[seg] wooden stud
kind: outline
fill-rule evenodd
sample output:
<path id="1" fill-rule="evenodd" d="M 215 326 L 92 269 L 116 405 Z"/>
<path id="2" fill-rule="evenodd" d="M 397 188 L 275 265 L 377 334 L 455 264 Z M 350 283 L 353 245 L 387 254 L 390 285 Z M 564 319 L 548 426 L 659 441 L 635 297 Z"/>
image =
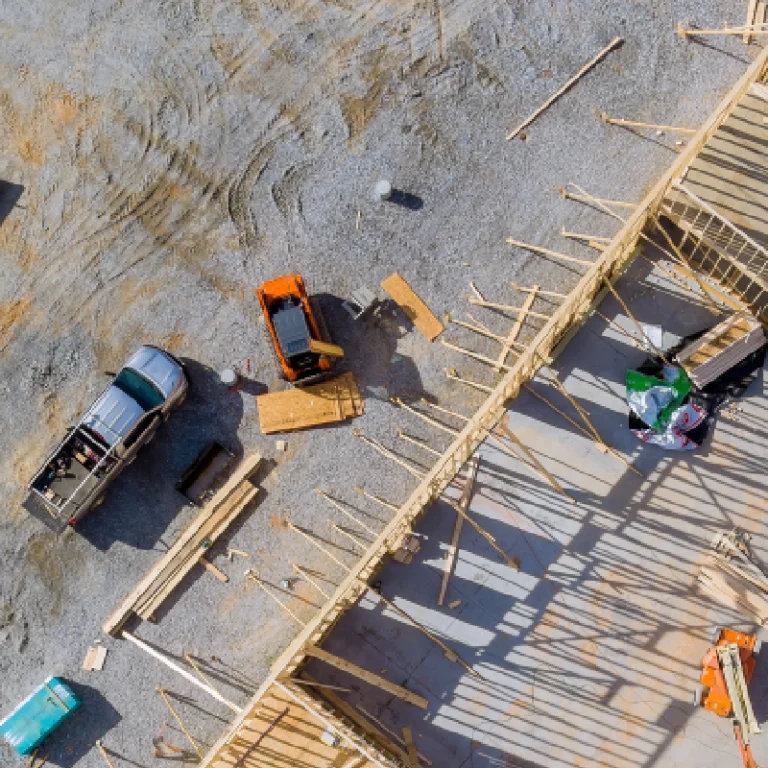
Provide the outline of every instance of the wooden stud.
<path id="1" fill-rule="evenodd" d="M 740 35 L 744 36 L 747 32 L 751 35 L 758 36 L 768 34 L 768 30 L 761 26 L 727 27 L 719 29 L 707 29 L 687 28 L 683 27 L 682 23 L 678 23 L 677 32 L 678 36 L 684 39 L 691 37 L 718 35 Z"/>
<path id="2" fill-rule="evenodd" d="M 273 730 L 284 716 L 290 711 L 290 707 L 285 707 L 282 711 L 275 716 L 262 733 L 260 733 L 256 740 L 246 748 L 246 749 L 237 759 L 232 768 L 240 768 L 252 752 L 256 750 L 269 733 Z"/>
<path id="3" fill-rule="evenodd" d="M 242 708 L 224 698 L 219 692 L 198 680 L 196 677 L 170 659 L 127 631 L 121 629 L 121 636 L 127 639 L 132 643 L 143 650 L 151 656 L 179 674 L 189 682 L 201 689 L 226 706 L 234 712 L 239 714 L 243 712 Z"/>
<path id="4" fill-rule="evenodd" d="M 497 425 L 496 429 L 503 434 L 510 440 L 535 464 L 539 471 L 549 482 L 552 486 L 562 494 L 568 497 L 573 503 L 577 503 L 575 499 L 563 489 L 559 482 L 544 466 L 530 450 L 511 430 L 508 425 L 508 417 L 506 417 Z"/>
<path id="5" fill-rule="evenodd" d="M 387 726 L 361 705 L 358 703 L 357 707 L 364 715 L 377 725 L 385 732 L 394 738 L 404 749 L 406 745 L 401 736 Z M 430 766 L 432 765 L 432 761 L 419 752 L 418 756 L 421 761 Z"/>
<path id="6" fill-rule="evenodd" d="M 292 677 L 288 678 L 292 684 L 301 685 L 315 688 L 324 689 L 341 692 L 348 693 L 352 692 L 352 688 L 316 682 L 312 682 L 298 678 Z"/>
<path id="7" fill-rule="evenodd" d="M 506 242 L 511 245 L 523 248 L 530 251 L 561 260 L 585 266 L 592 266 L 594 262 L 569 256 L 549 249 L 525 243 L 508 237 Z"/>
<path id="8" fill-rule="evenodd" d="M 340 736 L 342 740 L 349 744 L 358 752 L 363 755 L 372 763 L 380 768 L 393 768 L 391 762 L 387 759 L 388 766 L 383 763 L 369 751 L 370 747 L 366 744 L 361 745 L 361 740 L 346 726 L 334 716 L 335 723 L 330 721 L 318 703 L 313 699 L 309 698 L 316 708 L 311 707 L 303 697 L 305 692 L 292 689 L 291 684 L 284 684 L 275 680 L 274 685 L 284 692 L 310 714 L 321 722 L 329 729 Z M 329 695 L 336 695 L 329 692 L 325 692 Z"/>
<path id="9" fill-rule="evenodd" d="M 203 672 L 191 654 L 185 652 L 183 655 L 184 659 L 190 664 L 197 673 L 202 680 L 213 689 L 217 690 L 211 681 Z"/>
<path id="10" fill-rule="evenodd" d="M 745 27 L 748 27 L 755 23 L 758 4 L 758 0 L 748 0 L 747 6 Z M 750 32 L 745 32 L 742 39 L 745 44 L 750 44 L 751 40 Z"/>
<path id="11" fill-rule="evenodd" d="M 429 709 L 429 700 L 413 692 L 357 665 L 314 645 L 307 645 L 304 650 L 307 656 L 318 659 L 334 667 L 358 678 L 422 709 Z"/>
<path id="12" fill-rule="evenodd" d="M 600 117 L 603 122 L 607 124 L 612 124 L 632 128 L 641 128 L 679 133 L 692 135 L 697 133 L 698 129 L 684 128 L 675 126 L 651 124 L 647 123 L 628 120 L 617 118 L 610 118 L 605 112 L 601 112 Z"/>
<path id="13" fill-rule="evenodd" d="M 502 349 L 494 367 L 495 371 L 500 372 L 502 366 L 506 361 L 509 354 L 519 335 L 527 316 L 530 311 L 539 289 L 539 285 L 534 285 L 528 294 L 523 304 L 521 313 L 514 324 L 506 339 L 502 340 Z"/>
<path id="14" fill-rule="evenodd" d="M 488 393 L 492 392 L 494 388 L 491 387 L 472 380 L 459 377 L 457 373 L 455 373 L 455 369 L 445 369 L 445 373 L 448 378 L 458 381 L 481 391 Z"/>
<path id="15" fill-rule="evenodd" d="M 284 603 L 274 594 L 269 590 L 263 582 L 251 568 L 246 571 L 246 576 L 258 584 L 265 593 L 269 596 L 302 627 L 306 627 L 306 623 L 302 620 Z"/>
<path id="16" fill-rule="evenodd" d="M 589 199 L 580 194 L 573 193 L 564 188 L 559 188 L 558 192 L 564 199 L 568 199 L 585 202 L 592 202 L 593 200 L 597 200 L 601 203 L 627 209 L 632 209 L 637 208 L 635 204 L 615 200 L 595 198 L 591 198 L 589 195 Z"/>
<path id="17" fill-rule="evenodd" d="M 230 577 L 222 571 L 204 556 L 200 556 L 198 559 L 201 565 L 223 583 L 228 583 Z"/>
<path id="18" fill-rule="evenodd" d="M 535 312 L 529 310 L 524 313 L 524 307 L 519 307 L 492 302 L 479 300 L 469 296 L 468 302 L 474 305 L 507 312 L 512 312 L 520 314 L 523 313 L 538 319 L 548 320 L 551 316 L 547 314 Z M 495 336 L 499 340 L 503 340 L 503 337 Z"/>
<path id="19" fill-rule="evenodd" d="M 446 653 L 446 657 L 459 664 L 470 674 L 480 679 L 483 679 L 482 675 L 466 663 L 463 659 L 441 640 L 407 613 L 393 603 L 380 592 L 374 590 L 365 582 L 361 583 L 371 592 L 378 597 L 391 609 L 428 637 Z"/>
<path id="20" fill-rule="evenodd" d="M 363 522 L 349 512 L 331 496 L 322 490 L 316 489 L 316 492 L 324 498 L 351 520 L 366 531 L 374 536 L 378 535 L 378 532 L 368 526 Z"/>
<path id="21" fill-rule="evenodd" d="M 434 455 L 441 456 L 441 452 L 432 447 L 424 441 L 409 435 L 399 428 L 398 427 L 397 433 L 398 437 L 412 444 L 413 444 Z"/>
<path id="22" fill-rule="evenodd" d="M 472 281 L 470 281 L 469 286 L 476 298 L 480 300 L 484 300 L 484 296 Z"/>
<path id="23" fill-rule="evenodd" d="M 387 501 L 376 495 L 370 493 L 360 487 L 356 487 L 355 490 L 363 496 L 384 506 L 389 509 L 395 511 L 399 510 L 398 506 L 392 503 Z"/>
<path id="24" fill-rule="evenodd" d="M 366 436 L 359 430 L 354 430 L 352 434 L 372 446 L 378 451 L 398 464 L 415 477 L 423 478 L 425 473 L 415 468 L 388 449 L 382 444 L 375 440 Z"/>
<path id="25" fill-rule="evenodd" d="M 514 138 L 529 125 L 543 112 L 566 92 L 582 77 L 606 56 L 610 52 L 623 43 L 622 37 L 616 37 L 611 43 L 604 48 L 591 59 L 572 77 L 542 105 L 507 136 L 506 139 L 508 141 Z"/>
<path id="26" fill-rule="evenodd" d="M 667 359 L 662 351 L 652 342 L 643 329 L 640 323 L 620 296 L 614 287 L 610 279 L 606 279 L 604 283 L 619 303 L 629 318 L 634 324 L 641 335 L 645 339 L 648 344 L 667 366 L 671 366 L 671 364 Z"/>
<path id="27" fill-rule="evenodd" d="M 307 580 L 321 595 L 327 599 L 330 599 L 330 597 L 315 581 L 308 573 L 307 571 L 297 564 L 291 563 L 292 569 L 300 576 Z"/>
<path id="28" fill-rule="evenodd" d="M 95 745 L 99 751 L 109 768 L 115 768 L 111 760 L 100 739 L 95 740 Z"/>
<path id="29" fill-rule="evenodd" d="M 463 525 L 464 517 L 457 513 L 453 534 L 449 547 L 446 565 L 443 575 L 437 601 L 438 605 L 443 606 L 445 596 L 450 578 L 454 569 L 460 536 Z M 479 457 L 473 457 L 468 462 L 464 488 L 458 505 L 466 512 L 470 505 L 479 463 Z"/>
<path id="30" fill-rule="evenodd" d="M 190 742 L 200 758 L 202 759 L 204 755 L 198 744 L 187 729 L 178 713 L 173 706 L 165 690 L 161 687 L 157 687 L 157 690 L 167 705 L 173 716 L 176 720 L 182 731 Z"/>
<path id="31" fill-rule="evenodd" d="M 609 243 L 612 238 L 603 236 L 598 236 L 567 231 L 564 227 L 561 230 L 561 235 L 566 238 L 573 239 L 579 241 L 593 241 L 601 243 Z"/>
<path id="32" fill-rule="evenodd" d="M 347 538 L 363 551 L 367 550 L 368 546 L 354 537 L 353 535 L 334 522 L 333 521 L 329 521 L 330 526 L 339 533 Z"/>
<path id="33" fill-rule="evenodd" d="M 410 725 L 402 727 L 402 731 L 403 739 L 405 743 L 409 760 L 409 768 L 419 768 L 419 762 L 418 755 L 413 738 L 412 729 Z"/>
<path id="34" fill-rule="evenodd" d="M 317 692 L 332 705 L 335 710 L 345 716 L 370 738 L 374 740 L 382 747 L 398 757 L 404 762 L 407 758 L 407 753 L 375 727 L 353 707 L 340 697 L 330 690 L 321 689 Z M 305 671 L 301 673 L 302 679 L 311 682 L 317 682 L 310 674 Z M 378 723 L 375 719 L 370 719 Z"/>
<path id="35" fill-rule="evenodd" d="M 491 366 L 497 365 L 497 361 L 480 354 L 441 339 L 441 344 L 446 347 L 467 356 L 486 363 Z M 500 367 L 504 370 L 508 371 L 512 370 L 512 367 L 506 364 L 501 364 Z"/>
<path id="36" fill-rule="evenodd" d="M 485 328 L 458 320 L 454 318 L 448 313 L 444 317 L 444 322 L 466 328 L 476 333 L 502 342 L 504 341 L 504 337 L 500 335 L 491 332 Z"/>
<path id="37" fill-rule="evenodd" d="M 337 558 L 311 536 L 305 532 L 305 531 L 289 521 L 286 523 L 290 529 L 300 534 L 332 560 L 347 572 L 349 572 L 350 568 Z"/>

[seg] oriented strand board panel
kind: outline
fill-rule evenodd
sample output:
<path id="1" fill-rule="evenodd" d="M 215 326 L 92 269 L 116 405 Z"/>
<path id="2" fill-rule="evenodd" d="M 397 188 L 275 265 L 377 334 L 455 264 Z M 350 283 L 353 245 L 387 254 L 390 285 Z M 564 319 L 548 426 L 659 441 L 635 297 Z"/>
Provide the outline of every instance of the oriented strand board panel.
<path id="1" fill-rule="evenodd" d="M 405 279 L 396 271 L 382 282 L 381 286 L 392 299 L 396 302 L 419 331 L 431 341 L 435 339 L 444 329 L 443 325 L 422 300 L 412 289 Z"/>
<path id="2" fill-rule="evenodd" d="M 319 739 L 326 729 L 322 722 L 312 715 L 277 688 L 272 687 L 262 700 L 258 709 L 241 727 L 229 746 L 212 764 L 212 768 L 232 768 L 242 759 L 238 768 L 289 768 L 293 766 L 304 768 L 332 768 L 348 763 L 342 756 L 355 754 L 348 745 L 342 744 L 339 748 L 330 747 Z M 266 733 L 269 726 L 287 707 L 288 712 L 280 718 L 272 730 Z M 375 768 L 372 763 L 366 761 L 360 768 Z M 259 737 L 265 734 L 261 742 L 254 747 Z"/>
<path id="3" fill-rule="evenodd" d="M 348 418 L 362 414 L 364 405 L 352 372 L 348 372 L 339 377 L 315 385 L 257 396 L 261 431 L 267 433 L 290 431 L 323 424 L 338 422 Z"/>

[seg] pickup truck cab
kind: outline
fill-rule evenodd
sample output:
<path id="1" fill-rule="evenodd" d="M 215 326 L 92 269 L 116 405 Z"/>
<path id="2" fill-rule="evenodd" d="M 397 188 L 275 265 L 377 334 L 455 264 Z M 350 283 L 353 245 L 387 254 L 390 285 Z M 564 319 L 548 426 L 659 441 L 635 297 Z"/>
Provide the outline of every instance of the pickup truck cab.
<path id="1" fill-rule="evenodd" d="M 62 532 L 68 525 L 72 526 L 101 501 L 106 488 L 135 457 L 141 447 L 151 440 L 159 426 L 184 399 L 188 390 L 188 380 L 182 364 L 167 352 L 152 346 L 142 346 L 125 364 L 106 389 L 90 407 L 77 425 L 69 429 L 66 436 L 27 484 L 28 495 L 23 503 L 25 509 L 55 531 Z"/>

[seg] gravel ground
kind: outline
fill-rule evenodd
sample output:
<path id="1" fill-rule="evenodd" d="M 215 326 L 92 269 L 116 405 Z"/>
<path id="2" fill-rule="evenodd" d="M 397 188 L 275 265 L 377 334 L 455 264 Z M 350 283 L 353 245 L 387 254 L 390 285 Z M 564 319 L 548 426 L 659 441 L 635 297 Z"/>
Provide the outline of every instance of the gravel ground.
<path id="1" fill-rule="evenodd" d="M 690 18 L 702 26 L 742 22 L 744 2 L 570 1 L 371 0 L 182 0 L 161 2 L 10 0 L 1 4 L 0 179 L 6 182 L 0 204 L 0 387 L 3 394 L 0 485 L 5 502 L 0 513 L 0 713 L 8 710 L 51 673 L 65 676 L 85 699 L 86 709 L 46 744 L 51 766 L 94 768 L 104 763 L 90 744 L 102 737 L 118 767 L 153 765 L 152 739 L 163 728 L 168 742 L 191 750 L 154 687 L 164 685 L 203 749 L 217 739 L 231 713 L 124 642 L 104 640 L 111 652 L 102 673 L 84 673 L 79 667 L 102 622 L 194 514 L 172 488 L 180 473 L 210 439 L 273 458 L 261 503 L 232 530 L 231 545 L 253 555 L 230 563 L 215 549 L 213 558 L 232 578 L 226 586 L 200 570 L 179 589 L 156 623 L 135 631 L 170 654 L 197 653 L 227 696 L 242 704 L 297 629 L 291 618 L 242 574 L 253 566 L 273 585 L 288 575 L 293 561 L 339 576 L 313 547 L 283 526 L 286 518 L 317 531 L 350 563 L 356 547 L 328 527 L 328 519 L 346 522 L 313 492 L 319 486 L 356 502 L 355 485 L 400 502 L 413 481 L 352 437 L 353 427 L 392 444 L 399 418 L 386 396 L 418 397 L 425 391 L 469 414 L 481 397 L 444 379 L 446 365 L 492 384 L 491 375 L 408 328 L 402 317 L 387 315 L 381 323 L 352 324 L 339 302 L 361 284 L 372 288 L 397 268 L 436 312 L 463 318 L 470 279 L 494 301 L 521 303 L 508 281 L 567 291 L 580 268 L 546 261 L 503 244 L 508 235 L 588 258 L 595 252 L 561 239 L 559 228 L 611 236 L 617 223 L 556 195 L 556 188 L 574 180 L 600 196 L 637 201 L 674 157 L 674 135 L 637 134 L 600 123 L 596 112 L 667 124 L 698 125 L 758 50 L 733 39 L 684 43 L 673 34 L 677 20 Z M 150 447 L 112 487 L 104 505 L 74 534 L 57 540 L 21 511 L 22 486 L 67 425 L 74 422 L 129 353 L 144 342 L 159 344 L 190 361 L 194 393 Z M 324 302 L 330 326 L 365 394 L 367 411 L 356 423 L 290 435 L 286 454 L 276 454 L 273 438 L 260 435 L 253 391 L 282 388 L 252 287 L 286 271 L 300 272 Z M 627 41 L 529 129 L 527 141 L 504 142 L 504 134 L 617 34 Z M 216 370 L 251 359 L 254 380 L 233 394 L 217 383 Z M 382 176 L 411 196 L 407 205 L 373 203 L 372 186 Z M 306 621 L 318 596 L 302 583 L 289 604 Z M 512 318 L 481 309 L 474 313 L 498 333 L 507 333 Z M 445 337 L 491 352 L 492 344 L 452 328 Z M 1 745 L 0 762 L 11 767 L 22 762 Z M 406 445 L 402 452 L 428 464 L 430 456 Z M 388 510 L 365 507 L 383 520 Z"/>

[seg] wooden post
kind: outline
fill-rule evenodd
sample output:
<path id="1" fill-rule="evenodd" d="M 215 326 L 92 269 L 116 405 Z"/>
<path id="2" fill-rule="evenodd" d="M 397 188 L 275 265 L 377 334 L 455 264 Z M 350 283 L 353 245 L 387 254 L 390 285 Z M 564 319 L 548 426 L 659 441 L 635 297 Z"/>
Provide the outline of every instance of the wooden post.
<path id="1" fill-rule="evenodd" d="M 526 311 L 523 306 L 519 307 L 481 300 L 469 296 L 468 302 L 474 305 L 498 310 L 506 312 L 511 312 L 521 314 L 525 314 L 539 319 L 548 320 L 552 315 L 530 311 L 530 309 Z M 504 341 L 504 337 L 497 336 L 492 334 L 486 333 L 485 335 L 495 336 L 498 341 Z"/>
<path id="2" fill-rule="evenodd" d="M 449 548 L 446 566 L 444 571 L 437 601 L 438 605 L 443 606 L 445 596 L 450 578 L 454 569 L 460 536 L 463 525 L 464 517 L 457 513 L 453 534 Z M 479 462 L 479 457 L 473 457 L 468 461 L 464 487 L 459 505 L 466 513 L 470 504 Z"/>
<path id="3" fill-rule="evenodd" d="M 558 192 L 564 199 L 568 199 L 585 202 L 591 202 L 595 200 L 605 204 L 628 209 L 634 209 L 637 205 L 621 201 L 613 200 L 609 199 L 591 198 L 591 196 L 588 198 L 580 194 L 573 193 L 563 188 L 559 188 Z"/>
<path id="4" fill-rule="evenodd" d="M 296 573 L 300 576 L 307 580 L 321 595 L 327 599 L 330 599 L 330 595 L 327 594 L 309 575 L 307 571 L 295 563 L 291 563 L 291 566 Z"/>
<path id="5" fill-rule="evenodd" d="M 162 654 L 157 651 L 146 643 L 125 630 L 121 630 L 121 635 L 135 645 L 143 650 L 151 656 L 179 674 L 189 682 L 201 689 L 226 706 L 235 713 L 239 714 L 243 711 L 240 707 L 224 698 L 219 692 L 209 686 L 202 683 L 196 677 Z"/>
<path id="6" fill-rule="evenodd" d="M 328 501 L 347 517 L 373 536 L 377 536 L 378 532 L 368 526 L 350 513 L 340 504 L 328 494 L 321 490 L 316 489 L 316 492 Z"/>
<path id="7" fill-rule="evenodd" d="M 157 689 L 163 699 L 183 732 L 201 759 L 205 756 L 195 740 L 191 735 L 185 726 L 181 718 L 173 706 L 165 690 L 158 686 Z"/>
<path id="8" fill-rule="evenodd" d="M 697 133 L 699 129 L 694 129 L 665 125 L 660 125 L 634 121 L 617 118 L 610 118 L 604 111 L 600 115 L 602 121 L 607 124 L 612 124 L 630 128 L 642 128 L 688 134 L 692 135 Z"/>
<path id="9" fill-rule="evenodd" d="M 269 596 L 302 627 L 306 627 L 306 623 L 303 621 L 275 595 L 269 590 L 268 590 L 263 582 L 251 568 L 246 571 L 246 576 L 257 583 L 265 593 Z"/>
<path id="10" fill-rule="evenodd" d="M 502 349 L 494 367 L 494 371 L 501 372 L 501 366 L 505 363 L 510 352 L 517 339 L 522 328 L 528 313 L 531 309 L 539 289 L 539 285 L 534 285 L 528 294 L 523 304 L 521 313 L 517 319 L 506 339 L 502 340 Z"/>
<path id="11" fill-rule="evenodd" d="M 417 752 L 413 738 L 412 727 L 409 725 L 403 727 L 402 730 L 403 739 L 407 750 L 409 761 L 409 768 L 419 768 L 420 765 Z"/>
<path id="12" fill-rule="evenodd" d="M 314 645 L 307 645 L 304 649 L 305 654 L 310 657 L 317 658 L 326 663 L 385 691 L 399 698 L 423 709 L 428 709 L 429 705 L 428 699 L 388 680 L 357 665 Z"/>
<path id="13" fill-rule="evenodd" d="M 464 348 L 458 345 L 451 344 L 443 339 L 441 339 L 441 344 L 446 347 L 462 354 L 466 356 L 471 357 L 492 366 L 498 365 L 497 361 L 491 359 L 483 355 Z M 512 370 L 512 367 L 506 364 L 500 364 L 500 367 L 504 370 L 508 371 Z"/>
<path id="14" fill-rule="evenodd" d="M 350 568 L 337 558 L 312 537 L 303 530 L 289 521 L 287 523 L 288 527 L 301 535 L 347 572 L 349 572 Z"/>
<path id="15" fill-rule="evenodd" d="M 339 533 L 347 538 L 363 551 L 367 550 L 368 546 L 360 541 L 359 541 L 350 533 L 334 522 L 333 521 L 329 521 L 330 526 Z"/>
<path id="16" fill-rule="evenodd" d="M 95 740 L 95 745 L 101 754 L 107 765 L 111 768 L 115 768 L 106 751 L 100 739 Z"/>
<path id="17" fill-rule="evenodd" d="M 213 689 L 218 690 L 212 683 L 208 677 L 203 673 L 199 666 L 194 659 L 191 654 L 185 652 L 183 655 L 184 659 L 192 666 L 203 681 Z"/>
<path id="18" fill-rule="evenodd" d="M 523 248 L 530 251 L 561 260 L 587 266 L 592 266 L 593 262 L 573 257 L 541 247 L 525 243 L 508 237 L 506 242 L 511 245 Z"/>
<path id="19" fill-rule="evenodd" d="M 394 511 L 398 511 L 399 507 L 395 504 L 391 503 L 376 495 L 372 494 L 368 492 L 362 488 L 356 486 L 355 490 L 363 496 L 371 500 L 376 502 L 389 509 Z"/>
<path id="20" fill-rule="evenodd" d="M 506 140 L 508 141 L 514 138 L 529 125 L 543 112 L 566 92 L 582 77 L 606 56 L 610 52 L 619 46 L 623 41 L 621 37 L 616 37 L 609 45 L 604 48 L 591 59 L 572 77 L 541 106 L 509 134 L 507 135 Z"/>
<path id="21" fill-rule="evenodd" d="M 662 351 L 652 342 L 643 329 L 642 326 L 627 305 L 619 295 L 608 277 L 604 283 L 619 303 L 640 333 L 645 339 L 648 344 L 667 366 L 673 365 L 667 359 Z"/>
<path id="22" fill-rule="evenodd" d="M 605 236 L 598 236 L 587 234 L 566 231 L 564 227 L 561 230 L 561 236 L 579 241 L 594 241 L 600 243 L 609 243 L 612 238 Z"/>
<path id="23" fill-rule="evenodd" d="M 424 441 L 414 437 L 404 432 L 402 429 L 398 428 L 397 435 L 402 439 L 436 456 L 440 456 L 443 454 L 432 447 Z"/>

